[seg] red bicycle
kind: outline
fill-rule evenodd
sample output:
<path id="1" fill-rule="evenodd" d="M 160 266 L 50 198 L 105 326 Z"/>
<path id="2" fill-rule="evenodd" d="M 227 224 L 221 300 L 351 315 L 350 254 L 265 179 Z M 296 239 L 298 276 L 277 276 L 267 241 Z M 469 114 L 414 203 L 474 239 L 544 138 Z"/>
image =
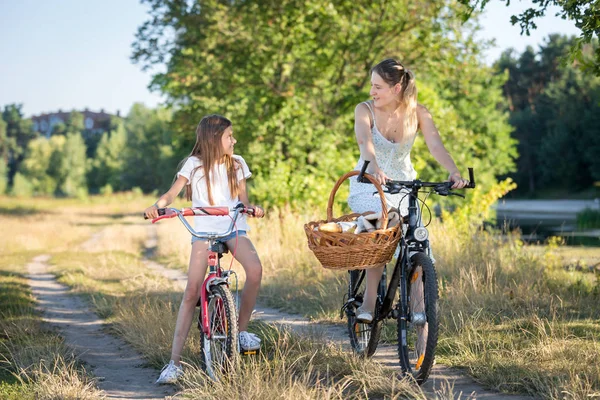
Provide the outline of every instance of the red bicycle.
<path id="1" fill-rule="evenodd" d="M 227 207 L 195 207 L 178 210 L 174 208 L 163 208 L 158 210 L 159 217 L 152 220 L 152 224 L 162 219 L 177 217 L 194 237 L 208 240 L 209 244 L 207 255 L 209 272 L 203 283 L 200 300 L 199 298 L 197 305 L 200 309 L 198 324 L 200 335 L 201 356 L 200 360 L 202 368 L 212 379 L 216 379 L 217 372 L 222 370 L 233 361 L 239 352 L 237 315 L 236 306 L 230 288 L 230 276 L 235 273 L 230 270 L 222 270 L 220 263 L 221 256 L 228 251 L 225 242 L 219 240 L 233 232 L 237 220 L 240 214 L 254 214 L 254 209 L 245 207 L 240 203 L 231 210 Z M 230 216 L 230 211 L 234 213 L 231 224 L 228 230 L 222 233 L 208 232 L 198 232 L 193 229 L 185 218 L 187 216 Z"/>

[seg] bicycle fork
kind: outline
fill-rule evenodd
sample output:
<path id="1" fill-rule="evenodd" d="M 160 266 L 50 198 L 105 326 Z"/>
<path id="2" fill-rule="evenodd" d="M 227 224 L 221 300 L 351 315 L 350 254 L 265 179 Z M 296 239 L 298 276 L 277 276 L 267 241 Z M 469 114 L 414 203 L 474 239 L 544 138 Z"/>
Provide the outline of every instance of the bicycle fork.
<path id="1" fill-rule="evenodd" d="M 216 285 L 224 285 L 228 286 L 228 282 L 227 278 L 220 275 L 218 271 L 218 253 L 208 250 L 208 261 L 209 273 L 205 280 L 204 280 L 201 292 L 200 299 L 201 328 L 206 339 L 212 339 L 211 337 L 210 322 L 208 318 L 208 306 L 210 299 L 211 288 Z"/>

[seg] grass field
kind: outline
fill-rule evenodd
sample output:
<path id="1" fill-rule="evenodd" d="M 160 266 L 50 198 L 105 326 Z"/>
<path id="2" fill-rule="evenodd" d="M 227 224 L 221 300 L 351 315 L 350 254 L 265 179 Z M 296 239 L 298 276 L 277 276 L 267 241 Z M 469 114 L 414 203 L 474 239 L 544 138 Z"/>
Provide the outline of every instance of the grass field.
<path id="1" fill-rule="evenodd" d="M 437 362 L 461 368 L 487 386 L 506 392 L 525 393 L 548 399 L 578 399 L 600 397 L 600 285 L 597 273 L 565 267 L 577 259 L 588 264 L 598 256 L 599 249 L 561 247 L 557 241 L 545 246 L 527 246 L 516 237 L 502 237 L 472 229 L 458 233 L 452 224 L 436 222 L 430 227 L 439 276 L 441 305 L 441 334 Z M 141 263 L 144 243 L 149 234 L 149 224 L 140 218 L 140 210 L 155 200 L 127 194 L 91 198 L 85 202 L 63 199 L 19 199 L 0 197 L 0 224 L 4 233 L 0 245 L 0 285 L 2 289 L 0 332 L 2 363 L 0 398 L 45 398 L 42 391 L 60 387 L 80 393 L 72 398 L 94 398 L 97 394 L 83 367 L 69 357 L 60 337 L 45 331 L 39 322 L 25 278 L 25 265 L 37 254 L 50 254 L 53 272 L 74 291 L 89 299 L 98 314 L 110 322 L 110 329 L 143 353 L 149 365 L 159 368 L 168 359 L 175 318 L 181 294 L 172 283 L 147 271 Z M 264 337 L 265 351 L 257 364 L 243 364 L 221 385 L 210 385 L 193 367 L 198 345 L 193 334 L 183 357 L 191 366 L 182 385 L 186 396 L 200 398 L 228 398 L 242 390 L 272 398 L 358 398 L 369 397 L 401 398 L 424 398 L 420 390 L 407 382 L 390 379 L 391 372 L 325 344 L 256 323 L 252 327 Z M 323 270 L 307 249 L 302 225 L 317 216 L 293 214 L 284 210 L 273 210 L 263 220 L 252 220 L 250 236 L 257 247 L 264 269 L 260 302 L 327 323 L 340 322 L 338 313 L 346 283 L 346 273 Z M 157 223 L 158 246 L 155 257 L 169 267 L 186 269 L 190 249 L 189 235 L 176 220 Z M 39 349 L 33 350 L 26 339 L 43 337 Z M 386 337 L 392 339 L 395 326 L 386 326 Z M 243 279 L 241 268 L 234 262 L 233 267 Z M 450 389 L 439 398 L 451 398 Z M 230 257 L 222 260 L 228 266 Z M 53 368 L 62 364 L 69 368 Z"/>

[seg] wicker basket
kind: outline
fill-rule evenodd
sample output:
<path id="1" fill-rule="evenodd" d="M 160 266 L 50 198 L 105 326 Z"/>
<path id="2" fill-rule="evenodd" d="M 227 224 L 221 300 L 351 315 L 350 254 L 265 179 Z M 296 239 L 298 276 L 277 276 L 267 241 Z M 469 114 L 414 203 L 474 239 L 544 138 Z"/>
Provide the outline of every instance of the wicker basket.
<path id="1" fill-rule="evenodd" d="M 315 228 L 322 224 L 329 222 L 344 222 L 353 221 L 362 215 L 367 215 L 371 213 L 345 215 L 339 218 L 333 218 L 333 203 L 336 192 L 344 181 L 349 178 L 358 175 L 360 171 L 351 171 L 342 176 L 336 183 L 332 190 L 328 201 L 327 212 L 327 220 L 314 221 L 303 225 L 308 239 L 308 245 L 325 269 L 348 270 L 374 268 L 382 266 L 391 260 L 402 233 L 399 225 L 387 229 L 388 218 L 386 200 L 380 184 L 369 174 L 363 175 L 376 186 L 382 202 L 382 212 L 383 224 L 382 228 L 371 232 L 356 233 L 343 232 L 339 233 L 327 232 L 322 232 Z"/>

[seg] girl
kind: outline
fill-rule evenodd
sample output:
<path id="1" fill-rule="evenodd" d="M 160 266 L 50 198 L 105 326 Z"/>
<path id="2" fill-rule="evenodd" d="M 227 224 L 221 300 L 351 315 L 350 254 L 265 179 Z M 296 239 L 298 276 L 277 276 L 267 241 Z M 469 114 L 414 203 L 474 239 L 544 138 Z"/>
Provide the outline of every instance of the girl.
<path id="1" fill-rule="evenodd" d="M 187 199 L 192 201 L 193 207 L 218 205 L 233 208 L 240 200 L 246 207 L 251 207 L 246 190 L 246 180 L 251 174 L 243 158 L 233 153 L 236 140 L 233 135 L 232 124 L 227 118 L 219 115 L 208 115 L 201 120 L 196 131 L 196 142 L 192 151 L 179 172 L 173 185 L 156 203 L 145 210 L 145 214 L 149 219 L 158 217 L 157 210 L 170 204 L 185 186 Z M 208 243 L 204 240 L 193 237 L 188 273 L 188 280 L 177 318 L 170 362 L 163 369 L 156 383 L 174 383 L 183 373 L 180 363 L 181 353 L 190 328 L 197 301 L 200 295 L 207 266 L 207 257 Z M 238 323 L 240 332 L 239 341 L 242 349 L 251 350 L 260 348 L 260 339 L 255 335 L 246 331 L 257 297 L 262 275 L 262 267 L 256 251 L 251 241 L 246 235 L 248 228 L 245 215 L 241 215 L 236 222 L 238 231 L 223 239 L 231 250 L 235 244 L 236 233 L 238 237 L 237 249 L 235 257 L 242 265 L 246 274 L 246 281 L 243 289 Z M 228 229 L 231 221 L 229 218 L 217 216 L 195 217 L 195 230 L 200 231 L 224 232 Z M 255 217 L 264 217 L 264 211 L 259 207 L 255 207 Z"/>
<path id="2" fill-rule="evenodd" d="M 453 182 L 453 188 L 463 188 L 468 182 L 462 178 L 456 165 L 451 156 L 444 146 L 438 131 L 428 110 L 417 102 L 417 90 L 413 73 L 394 59 L 386 59 L 371 69 L 371 94 L 372 100 L 358 104 L 355 110 L 355 133 L 360 152 L 360 157 L 355 169 L 360 170 L 365 160 L 371 161 L 366 172 L 371 174 L 383 185 L 387 179 L 411 181 L 417 177 L 411 162 L 410 153 L 418 130 L 420 130 L 431 154 L 449 173 L 448 179 Z M 349 206 L 354 213 L 364 213 L 368 211 L 381 212 L 381 200 L 377 197 L 373 197 L 373 185 L 358 183 L 355 177 L 350 182 Z M 367 323 L 371 322 L 376 301 L 377 287 L 383 272 L 383 267 L 368 269 L 364 302 L 357 312 L 357 320 Z M 400 210 L 401 216 L 408 213 L 408 197 L 401 193 L 396 195 L 386 195 L 388 207 L 397 207 L 403 198 Z"/>

